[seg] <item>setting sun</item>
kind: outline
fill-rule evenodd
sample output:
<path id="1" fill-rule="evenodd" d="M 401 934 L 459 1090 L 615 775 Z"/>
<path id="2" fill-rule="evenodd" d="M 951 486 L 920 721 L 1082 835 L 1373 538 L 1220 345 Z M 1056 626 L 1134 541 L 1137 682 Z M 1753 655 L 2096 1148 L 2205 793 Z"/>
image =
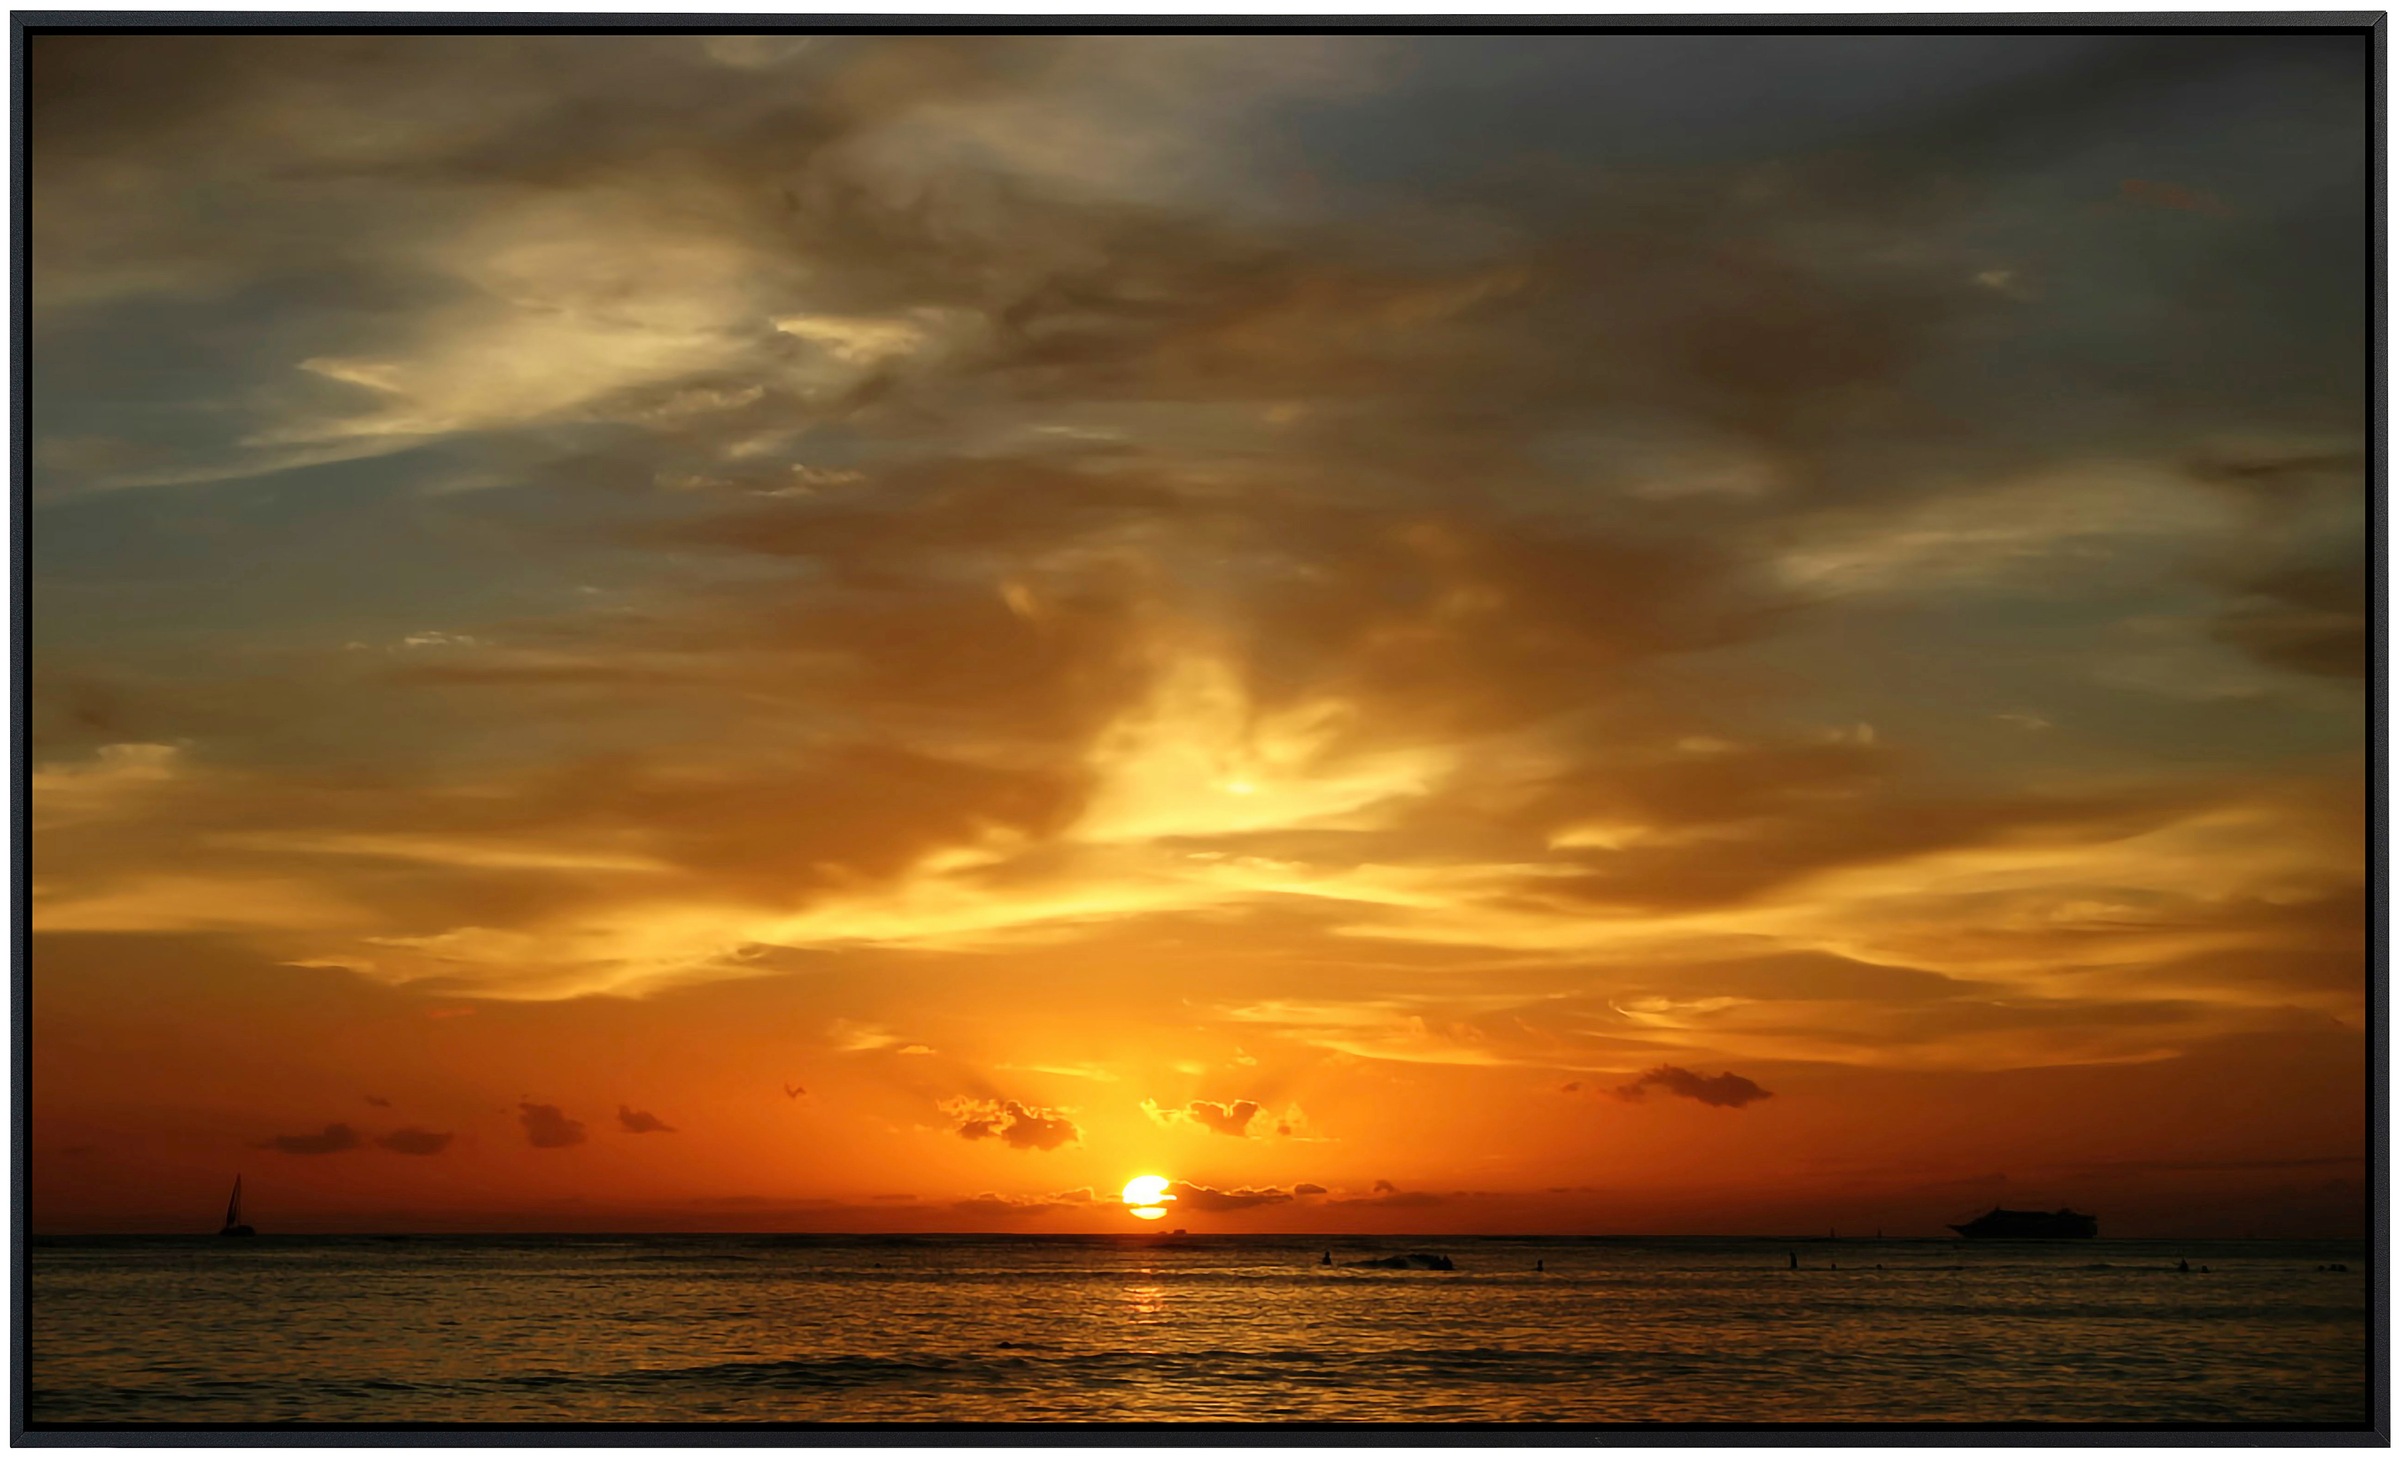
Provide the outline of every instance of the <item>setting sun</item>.
<path id="1" fill-rule="evenodd" d="M 1175 1200 L 1176 1196 L 1169 1192 L 1170 1183 L 1166 1178 L 1155 1175 L 1141 1175 L 1127 1182 L 1121 1193 L 1122 1202 L 1136 1218 L 1153 1221 L 1161 1219 L 1166 1214 L 1164 1204 Z"/>

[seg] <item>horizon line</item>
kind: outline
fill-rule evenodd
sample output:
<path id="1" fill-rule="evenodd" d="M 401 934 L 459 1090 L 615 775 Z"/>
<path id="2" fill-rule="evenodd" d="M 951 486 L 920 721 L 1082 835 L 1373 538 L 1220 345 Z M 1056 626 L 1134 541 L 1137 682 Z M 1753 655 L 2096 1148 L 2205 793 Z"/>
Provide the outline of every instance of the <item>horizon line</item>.
<path id="1" fill-rule="evenodd" d="M 1978 1238 L 1955 1234 L 1829 1234 L 1612 1232 L 1598 1233 L 1515 1232 L 1272 1231 L 1056 1231 L 936 1229 L 881 1230 L 737 1230 L 733 1229 L 429 1230 L 362 1228 L 263 1232 L 253 1238 L 589 1238 L 680 1237 L 885 1239 L 934 1237 L 1048 1240 L 1288 1239 L 1309 1242 L 1332 1240 L 1511 1240 L 1600 1241 L 1677 1240 L 1754 1241 L 1793 1244 L 1936 1242 L 1982 1246 L 2075 1245 L 2087 1241 L 2247 1241 L 2368 1240 L 2367 1233 L 2123 1235 L 2065 1238 Z M 27 1231 L 25 1240 L 80 1238 L 220 1238 L 220 1232 L 197 1230 L 67 1230 Z"/>

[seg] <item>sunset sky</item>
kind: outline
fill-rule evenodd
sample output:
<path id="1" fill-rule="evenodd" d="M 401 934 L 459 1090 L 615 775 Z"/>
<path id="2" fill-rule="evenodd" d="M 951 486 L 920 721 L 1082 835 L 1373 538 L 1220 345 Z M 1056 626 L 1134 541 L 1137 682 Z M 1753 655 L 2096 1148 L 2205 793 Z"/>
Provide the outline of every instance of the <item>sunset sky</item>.
<path id="1" fill-rule="evenodd" d="M 1932 1233 L 1993 1204 L 2097 1211 L 2104 1235 L 2348 1233 L 2363 1228 L 2366 1079 L 2364 760 L 2368 45 L 2361 35 L 2357 36 L 37 37 L 28 48 L 32 231 L 32 1212 L 36 1230 L 212 1230 L 237 1171 L 261 1230 L 681 1229 L 1130 1231 L 1128 1178 L 1175 1180 L 1171 1225 L 1197 1230 Z"/>

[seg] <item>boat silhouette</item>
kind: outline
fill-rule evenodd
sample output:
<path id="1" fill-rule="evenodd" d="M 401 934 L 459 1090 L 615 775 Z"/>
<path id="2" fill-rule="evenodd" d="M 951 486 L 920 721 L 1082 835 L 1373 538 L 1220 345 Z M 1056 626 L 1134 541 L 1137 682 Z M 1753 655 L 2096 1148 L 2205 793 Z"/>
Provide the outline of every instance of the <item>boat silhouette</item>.
<path id="1" fill-rule="evenodd" d="M 2097 1237 L 2097 1218 L 2065 1208 L 2052 1212 L 2007 1210 L 1995 1206 L 1992 1210 L 1966 1223 L 1947 1226 L 1968 1239 L 2079 1239 Z"/>
<path id="2" fill-rule="evenodd" d="M 256 1233 L 253 1227 L 241 1221 L 241 1179 L 238 1175 L 229 1202 L 224 1224 L 219 1234 L 226 1237 L 251 1237 Z"/>

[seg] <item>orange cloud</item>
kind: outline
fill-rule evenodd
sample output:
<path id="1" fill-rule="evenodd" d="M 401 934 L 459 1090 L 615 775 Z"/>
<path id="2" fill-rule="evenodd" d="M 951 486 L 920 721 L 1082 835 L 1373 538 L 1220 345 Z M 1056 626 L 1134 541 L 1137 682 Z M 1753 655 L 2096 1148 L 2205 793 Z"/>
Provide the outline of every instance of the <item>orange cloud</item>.
<path id="1" fill-rule="evenodd" d="M 1077 1142 L 1082 1133 L 1062 1110 L 1030 1107 L 1015 1100 L 989 1100 L 960 1097 L 942 1100 L 939 1107 L 952 1119 L 952 1131 L 968 1141 L 994 1138 L 1015 1149 L 1047 1151 Z"/>

